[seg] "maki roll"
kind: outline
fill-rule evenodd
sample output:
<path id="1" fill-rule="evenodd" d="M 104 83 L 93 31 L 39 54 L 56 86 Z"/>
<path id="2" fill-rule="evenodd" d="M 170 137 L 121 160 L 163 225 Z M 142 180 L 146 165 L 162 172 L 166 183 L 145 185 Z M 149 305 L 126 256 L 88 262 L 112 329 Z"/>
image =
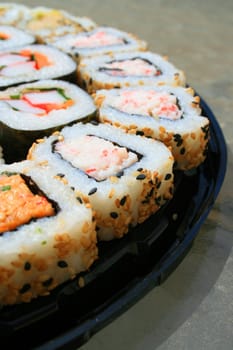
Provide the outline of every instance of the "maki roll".
<path id="1" fill-rule="evenodd" d="M 65 35 L 69 34 L 73 34 L 85 31 L 91 30 L 97 26 L 92 20 L 87 17 L 72 16 L 71 14 L 63 10 L 55 9 L 41 6 L 31 9 L 27 20 L 25 23 L 25 29 L 37 37 L 37 40 L 41 43 L 49 43 Z"/>
<path id="2" fill-rule="evenodd" d="M 16 27 L 22 27 L 27 19 L 29 15 L 30 11 L 30 9 L 24 5 L 20 5 L 15 3 L 0 3 L 0 25 L 10 25 Z"/>
<path id="3" fill-rule="evenodd" d="M 90 58 L 83 58 L 78 66 L 78 81 L 80 85 L 90 93 L 92 93 L 99 89 L 105 89 L 145 85 L 161 85 L 165 84 L 176 85 L 185 85 L 185 78 L 184 73 L 176 68 L 173 64 L 169 62 L 163 57 L 154 53 L 146 51 L 134 51 L 136 52 L 122 53 L 117 53 Z"/>
<path id="4" fill-rule="evenodd" d="M 66 185 L 54 177 L 48 170 L 26 161 L 9 165 L 0 165 L 0 254 L 0 304 L 5 305 L 28 302 L 37 297 L 47 295 L 60 284 L 73 278 L 82 271 L 86 271 L 97 258 L 95 222 L 93 218 L 93 212 L 87 204 L 81 203 L 81 194 L 75 192 Z"/>
<path id="5" fill-rule="evenodd" d="M 29 45 L 5 51 L 0 54 L 0 89 L 26 82 L 27 82 L 45 79 L 60 78 L 67 78 L 72 76 L 76 71 L 76 63 L 67 55 L 54 47 L 50 47 L 45 45 Z"/>
<path id="6" fill-rule="evenodd" d="M 126 134 L 121 130 L 108 125 L 101 124 L 97 125 L 78 123 L 70 127 L 66 127 L 59 132 L 34 144 L 28 153 L 28 159 L 52 169 L 55 175 L 64 179 L 74 188 L 81 187 L 83 192 L 96 214 L 98 239 L 103 240 L 108 240 L 121 237 L 127 233 L 129 228 L 143 222 L 154 213 L 172 197 L 173 189 L 173 158 L 169 149 L 159 141 L 138 136 Z"/>
<path id="7" fill-rule="evenodd" d="M 23 31 L 17 28 L 11 27 L 13 26 L 0 25 L 0 51 L 2 51 L 14 48 L 18 46 L 21 46 L 33 44 L 35 42 L 35 38 L 33 35 L 26 33 Z"/>
<path id="8" fill-rule="evenodd" d="M 44 80 L 37 82 L 24 84 L 4 90 L 0 94 L 0 142 L 4 147 L 6 159 L 8 163 L 13 161 L 25 159 L 28 149 L 35 140 L 62 128 L 64 126 L 84 119 L 88 120 L 94 116 L 96 108 L 92 99 L 87 93 L 75 85 L 61 80 Z M 12 149 L 12 144 L 18 145 Z"/>
<path id="9" fill-rule="evenodd" d="M 109 27 L 98 27 L 91 31 L 74 34 L 65 36 L 53 42 L 53 45 L 67 53 L 71 55 L 75 59 L 79 60 L 81 57 L 112 53 L 115 52 L 120 52 L 138 50 L 145 50 L 147 46 L 146 42 L 139 39 L 131 33 L 127 33 L 117 29 Z"/>
<path id="10" fill-rule="evenodd" d="M 207 152 L 209 133 L 209 119 L 201 115 L 200 100 L 199 96 L 195 95 L 192 88 L 175 87 L 163 85 L 156 87 L 144 87 L 104 90 L 97 91 L 95 95 L 95 102 L 98 108 L 98 117 L 101 122 L 105 122 L 124 129 L 128 133 L 138 134 L 157 139 L 161 141 L 171 148 L 176 163 L 176 167 L 181 170 L 187 170 L 199 166 L 205 159 Z"/>

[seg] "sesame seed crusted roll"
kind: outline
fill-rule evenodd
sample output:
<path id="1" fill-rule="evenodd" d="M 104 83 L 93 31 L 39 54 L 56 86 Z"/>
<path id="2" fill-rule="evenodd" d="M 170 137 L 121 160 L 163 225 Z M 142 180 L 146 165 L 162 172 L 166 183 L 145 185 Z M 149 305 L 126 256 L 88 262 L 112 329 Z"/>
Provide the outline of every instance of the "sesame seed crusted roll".
<path id="1" fill-rule="evenodd" d="M 94 99 L 98 109 L 98 115 L 101 122 L 108 123 L 117 127 L 123 128 L 126 132 L 151 137 L 161 141 L 171 148 L 176 163 L 176 167 L 181 170 L 187 170 L 198 166 L 205 160 L 208 146 L 209 132 L 209 119 L 201 115 L 200 100 L 199 96 L 195 96 L 192 88 L 175 87 L 163 85 L 156 87 L 144 87 L 104 90 L 100 90 L 96 92 Z"/>
<path id="2" fill-rule="evenodd" d="M 69 35 L 64 36 L 53 42 L 52 44 L 63 51 L 71 55 L 75 59 L 79 61 L 81 57 L 84 57 L 117 52 L 125 52 L 129 51 L 140 50 L 144 51 L 148 45 L 145 41 L 141 40 L 134 35 L 115 28 L 104 26 L 100 26 L 91 31 L 83 32 L 75 34 Z"/>
<path id="3" fill-rule="evenodd" d="M 37 167 L 32 162 L 24 161 L 24 162 L 0 166 L 0 281 L 0 305 L 6 305 L 30 301 L 39 296 L 47 295 L 60 284 L 73 278 L 79 273 L 88 269 L 97 258 L 97 253 L 95 223 L 93 219 L 93 213 L 88 204 L 83 202 L 81 193 L 74 191 L 54 176 L 46 169 L 41 166 Z"/>
<path id="4" fill-rule="evenodd" d="M 78 81 L 80 86 L 81 86 L 89 92 L 92 93 L 99 89 L 107 89 L 124 87 L 135 86 L 150 85 L 150 86 L 167 84 L 174 85 L 185 85 L 185 76 L 183 72 L 175 67 L 175 66 L 164 57 L 148 51 L 135 51 L 131 52 L 114 53 L 107 55 L 103 55 L 99 57 L 87 58 L 83 58 L 78 66 Z"/>
<path id="5" fill-rule="evenodd" d="M 54 173 L 62 176 L 74 188 L 80 187 L 92 206 L 96 214 L 98 239 L 107 240 L 121 237 L 128 232 L 129 227 L 134 226 L 145 221 L 149 216 L 155 212 L 172 197 L 173 189 L 173 158 L 168 148 L 158 141 L 124 133 L 122 130 L 103 124 L 96 125 L 79 123 L 70 127 L 66 127 L 59 132 L 34 144 L 28 153 L 28 158 L 39 164 L 44 164 L 53 169 Z"/>

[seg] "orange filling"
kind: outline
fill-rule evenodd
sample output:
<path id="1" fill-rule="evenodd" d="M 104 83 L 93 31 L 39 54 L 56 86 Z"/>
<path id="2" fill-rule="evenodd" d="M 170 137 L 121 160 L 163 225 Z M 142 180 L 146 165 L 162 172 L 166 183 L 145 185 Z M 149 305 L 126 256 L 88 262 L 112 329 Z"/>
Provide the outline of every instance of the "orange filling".
<path id="1" fill-rule="evenodd" d="M 10 38 L 10 35 L 7 34 L 3 32 L 0 32 L 0 40 L 6 40 Z"/>
<path id="2" fill-rule="evenodd" d="M 50 64 L 52 63 L 48 60 L 47 56 L 39 52 L 32 52 L 28 50 L 23 50 L 19 53 L 23 56 L 25 56 L 31 58 L 33 55 L 33 60 L 35 61 L 36 65 L 36 69 L 40 69 L 46 66 L 52 65 Z"/>
<path id="3" fill-rule="evenodd" d="M 6 231 L 13 230 L 19 226 L 28 223 L 32 219 L 41 218 L 47 216 L 51 216 L 55 214 L 55 211 L 51 204 L 43 195 L 33 194 L 28 187 L 22 177 L 18 174 L 9 176 L 5 175 L 0 175 L 0 234 Z"/>

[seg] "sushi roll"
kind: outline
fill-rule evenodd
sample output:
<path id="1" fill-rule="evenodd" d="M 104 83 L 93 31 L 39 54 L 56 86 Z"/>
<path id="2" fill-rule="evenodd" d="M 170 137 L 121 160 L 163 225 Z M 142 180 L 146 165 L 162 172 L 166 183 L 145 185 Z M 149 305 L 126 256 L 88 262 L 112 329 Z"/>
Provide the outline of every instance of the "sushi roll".
<path id="1" fill-rule="evenodd" d="M 30 13 L 30 9 L 27 6 L 14 3 L 0 3 L 0 25 L 8 25 L 20 28 L 24 26 L 26 20 L 27 20 Z"/>
<path id="2" fill-rule="evenodd" d="M 28 159 L 53 169 L 55 176 L 62 177 L 71 186 L 75 188 L 80 187 L 96 214 L 97 234 L 100 240 L 110 240 L 114 238 L 120 238 L 128 232 L 129 228 L 143 222 L 160 208 L 173 196 L 173 157 L 169 149 L 159 141 L 138 136 L 126 134 L 121 130 L 105 124 L 94 125 L 90 123 L 78 123 L 70 127 L 66 127 L 58 133 L 34 143 L 29 152 Z"/>
<path id="3" fill-rule="evenodd" d="M 37 40 L 41 43 L 49 43 L 65 35 L 69 34 L 73 34 L 85 31 L 91 30 L 97 26 L 89 17 L 84 17 L 74 16 L 67 12 L 63 10 L 55 9 L 47 7 L 39 6 L 30 10 L 30 14 L 25 24 L 25 29 L 37 37 Z"/>
<path id="4" fill-rule="evenodd" d="M 199 166 L 206 158 L 209 136 L 209 119 L 201 115 L 200 100 L 199 96 L 195 95 L 192 88 L 175 87 L 164 85 L 156 87 L 145 87 L 129 88 L 106 90 L 100 90 L 96 92 L 94 100 L 98 108 L 98 117 L 101 122 L 109 123 L 117 127 L 123 128 L 126 132 L 154 138 L 161 141 L 171 148 L 176 164 L 176 168 L 183 170 L 187 170 Z"/>
<path id="5" fill-rule="evenodd" d="M 131 33 L 127 33 L 123 31 L 114 28 L 108 27 L 98 27 L 91 31 L 68 35 L 58 39 L 57 41 L 53 42 L 53 45 L 65 52 L 71 55 L 74 59 L 78 60 L 82 57 L 119 52 L 141 50 L 145 50 L 147 46 L 146 42 L 139 39 Z"/>
<path id="6" fill-rule="evenodd" d="M 105 89 L 145 85 L 161 85 L 165 84 L 176 85 L 185 85 L 185 78 L 184 73 L 176 68 L 173 64 L 169 62 L 163 57 L 154 53 L 146 51 L 136 51 L 134 52 L 109 54 L 91 58 L 83 58 L 78 66 L 78 79 L 79 85 L 85 89 L 90 93 L 92 93 L 99 89 Z"/>
<path id="7" fill-rule="evenodd" d="M 81 120 L 88 120 L 95 116 L 96 108 L 92 98 L 84 91 L 76 85 L 60 80 L 44 80 L 36 82 L 18 85 L 17 87 L 12 87 L 0 92 L 0 142 L 4 148 L 5 152 L 5 156 L 8 163 L 25 159 L 28 149 L 35 140 L 62 128 L 65 125 L 74 123 Z M 12 144 L 17 145 L 17 147 L 12 148 Z"/>
<path id="8" fill-rule="evenodd" d="M 30 162 L 23 162 L 0 166 L 0 262 L 0 305 L 7 305 L 28 302 L 37 297 L 48 295 L 51 291 L 62 283 L 77 276 L 81 272 L 87 270 L 97 258 L 98 253 L 96 241 L 95 219 L 93 222 L 93 212 L 87 204 L 81 201 L 81 193 L 76 193 L 66 185 L 57 179 L 46 169 L 36 166 Z"/>
<path id="9" fill-rule="evenodd" d="M 0 89 L 6 88 L 6 87 L 32 81 L 56 78 L 67 78 L 72 76 L 76 71 L 76 63 L 67 55 L 54 47 L 43 45 L 33 44 L 5 51 L 0 53 Z"/>
<path id="10" fill-rule="evenodd" d="M 11 27 L 13 26 L 0 25 L 0 52 L 6 50 L 14 48 L 18 46 L 21 46 L 33 44 L 35 42 L 35 38 L 33 35 L 26 33 L 23 31 L 17 28 Z"/>

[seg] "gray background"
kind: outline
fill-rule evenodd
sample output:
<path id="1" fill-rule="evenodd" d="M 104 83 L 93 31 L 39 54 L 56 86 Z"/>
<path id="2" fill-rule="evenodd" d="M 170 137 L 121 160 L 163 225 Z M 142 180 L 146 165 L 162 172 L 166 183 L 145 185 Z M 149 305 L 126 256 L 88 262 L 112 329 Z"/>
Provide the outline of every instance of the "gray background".
<path id="1" fill-rule="evenodd" d="M 214 207 L 200 231 L 192 249 L 176 270 L 163 285 L 154 289 L 128 311 L 89 340 L 80 350 L 145 350 L 174 350 L 194 350 L 198 349 L 213 350 L 233 350 L 233 222 L 233 193 L 232 186 L 233 116 L 233 0 L 195 0 L 149 0 L 141 1 L 137 0 L 119 1 L 96 0 L 42 1 L 26 0 L 20 3 L 32 6 L 38 5 L 65 9 L 75 15 L 91 17 L 97 24 L 111 26 L 134 33 L 149 43 L 150 50 L 168 56 L 170 61 L 185 71 L 189 85 L 194 87 L 210 106 L 218 120 L 225 135 L 229 153 L 229 163 L 225 181 Z"/>

